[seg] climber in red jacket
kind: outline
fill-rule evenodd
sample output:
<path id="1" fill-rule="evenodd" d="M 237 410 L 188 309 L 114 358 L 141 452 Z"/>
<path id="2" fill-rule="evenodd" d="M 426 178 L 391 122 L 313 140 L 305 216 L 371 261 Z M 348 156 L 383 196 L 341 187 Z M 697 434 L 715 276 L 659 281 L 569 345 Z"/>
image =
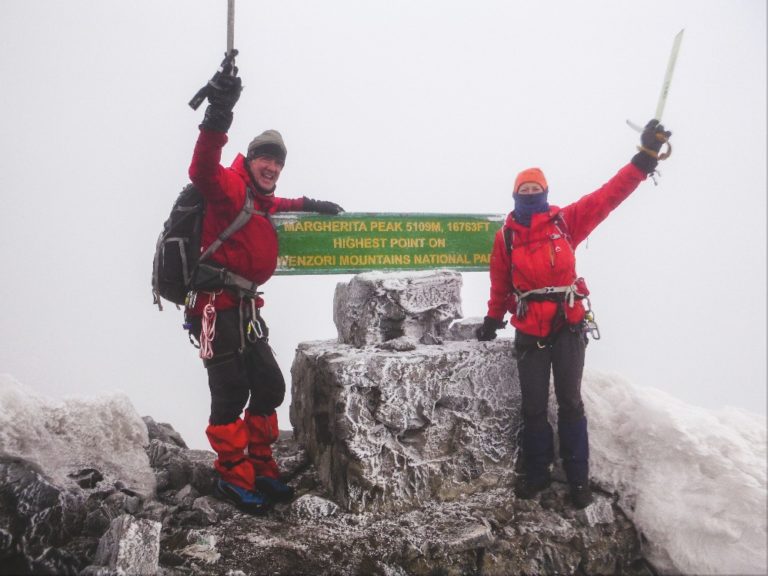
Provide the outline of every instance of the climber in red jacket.
<path id="1" fill-rule="evenodd" d="M 618 173 L 599 189 L 563 208 L 548 205 L 548 186 L 543 172 L 537 168 L 524 169 L 516 178 L 513 196 L 515 206 L 496 235 L 490 261 L 491 288 L 487 315 L 477 333 L 478 340 L 485 341 L 496 338 L 496 330 L 503 328 L 506 311 L 511 313 L 511 323 L 515 328 L 515 345 L 522 400 L 522 446 L 524 475 L 519 479 L 515 490 L 518 497 L 531 498 L 551 484 L 550 467 L 554 457 L 553 431 L 547 419 L 550 373 L 554 374 L 554 385 L 558 406 L 558 431 L 561 459 L 570 487 L 572 501 L 576 507 L 583 508 L 592 501 L 589 479 L 587 422 L 580 392 L 588 329 L 586 301 L 589 294 L 583 279 L 576 276 L 575 249 L 590 233 L 655 170 L 662 145 L 672 135 L 653 119 L 646 126 L 641 136 L 640 151 Z"/>
<path id="2" fill-rule="evenodd" d="M 191 180 L 207 203 L 201 238 L 201 253 L 234 221 L 249 196 L 254 203 L 251 218 L 212 254 L 213 265 L 200 266 L 200 274 L 208 270 L 216 279 L 223 278 L 224 286 L 210 291 L 198 290 L 188 302 L 185 313 L 190 332 L 200 343 L 202 358 L 207 369 L 211 399 L 211 411 L 206 433 L 217 458 L 214 465 L 219 475 L 215 493 L 250 512 L 262 512 L 274 501 L 291 499 L 293 492 L 281 479 L 270 447 L 278 438 L 278 426 L 275 408 L 283 402 L 285 391 L 284 378 L 268 343 L 268 330 L 260 312 L 263 302 L 258 288 L 272 276 L 277 266 L 278 241 L 268 215 L 281 211 L 310 211 L 335 215 L 344 210 L 334 203 L 306 198 L 286 199 L 274 196 L 276 185 L 286 160 L 287 150 L 279 131 L 268 130 L 254 138 L 248 146 L 247 156 L 238 155 L 228 169 L 220 165 L 221 155 L 233 117 L 233 108 L 242 90 L 241 79 L 234 74 L 217 74 L 208 91 L 208 104 L 200 130 L 189 171 Z"/>

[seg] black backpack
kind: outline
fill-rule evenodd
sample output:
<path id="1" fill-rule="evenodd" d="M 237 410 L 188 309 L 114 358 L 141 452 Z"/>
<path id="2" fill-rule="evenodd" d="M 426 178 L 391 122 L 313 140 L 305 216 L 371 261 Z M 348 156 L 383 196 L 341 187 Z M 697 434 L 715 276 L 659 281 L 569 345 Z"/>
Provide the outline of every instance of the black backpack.
<path id="1" fill-rule="evenodd" d="M 267 215 L 254 209 L 254 199 L 251 190 L 247 189 L 244 205 L 234 220 L 202 254 L 200 253 L 202 224 L 205 211 L 204 198 L 193 184 L 187 184 L 179 194 L 158 238 L 153 261 L 152 288 L 154 303 L 162 310 L 161 297 L 179 306 L 185 304 L 187 296 L 191 290 L 215 290 L 225 287 L 231 287 L 246 295 L 256 295 L 258 286 L 218 265 L 205 262 L 224 242 L 247 223 L 253 214 Z"/>

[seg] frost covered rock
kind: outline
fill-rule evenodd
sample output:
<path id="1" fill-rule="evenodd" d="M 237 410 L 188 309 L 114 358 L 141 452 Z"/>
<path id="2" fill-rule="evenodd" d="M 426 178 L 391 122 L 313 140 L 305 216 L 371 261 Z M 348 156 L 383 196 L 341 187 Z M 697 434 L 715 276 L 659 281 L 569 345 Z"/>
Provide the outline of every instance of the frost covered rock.
<path id="1" fill-rule="evenodd" d="M 147 427 L 126 396 L 118 394 L 94 398 L 68 398 L 60 402 L 41 396 L 7 375 L 0 375 L 0 452 L 22 457 L 39 465 L 44 475 L 60 487 L 75 486 L 81 479 L 77 476 L 85 469 L 95 469 L 109 484 L 119 478 L 129 488 L 143 495 L 151 495 L 155 488 L 154 477 L 144 448 L 149 443 Z"/>
<path id="2" fill-rule="evenodd" d="M 589 526 L 595 526 L 599 524 L 610 524 L 614 522 L 615 517 L 611 503 L 608 499 L 600 496 L 596 496 L 590 505 L 583 509 L 582 514 L 584 515 L 585 521 Z"/>
<path id="3" fill-rule="evenodd" d="M 189 484 L 199 492 L 204 494 L 211 493 L 215 478 L 215 473 L 213 469 L 213 463 L 215 456 L 212 452 L 200 450 L 188 450 L 181 447 L 175 442 L 167 442 L 157 437 L 153 437 L 149 443 L 147 450 L 150 463 L 155 472 L 158 491 L 171 489 L 180 490 Z"/>
<path id="4" fill-rule="evenodd" d="M 337 515 L 339 509 L 338 505 L 331 501 L 312 494 L 305 494 L 294 501 L 291 506 L 292 513 L 301 518 L 313 518 L 315 519 Z"/>
<path id="5" fill-rule="evenodd" d="M 96 564 L 107 567 L 111 570 L 120 573 L 142 575 L 157 575 L 160 544 L 161 523 L 148 520 L 137 519 L 130 515 L 125 514 L 113 520 L 109 529 L 100 540 L 96 554 Z"/>
<path id="6" fill-rule="evenodd" d="M 0 564 L 11 573 L 68 573 L 78 562 L 73 555 L 58 548 L 81 533 L 84 523 L 83 497 L 64 490 L 48 481 L 39 467 L 34 463 L 19 457 L 0 453 Z M 52 548 L 57 549 L 55 553 L 47 553 Z"/>
<path id="7" fill-rule="evenodd" d="M 452 323 L 449 328 L 448 338 L 452 340 L 476 340 L 476 336 L 475 331 L 482 326 L 484 319 L 483 317 L 470 317 L 457 320 Z"/>
<path id="8" fill-rule="evenodd" d="M 453 271 L 441 270 L 428 272 L 388 273 L 373 272 L 357 275 L 347 284 L 338 283 L 334 297 L 334 318 L 340 342 L 359 347 L 376 344 L 404 336 L 416 342 L 429 343 L 439 342 L 447 333 L 452 320 L 462 317 L 460 293 L 462 282 L 461 275 Z"/>
<path id="9" fill-rule="evenodd" d="M 301 343 L 291 371 L 293 380 L 291 418 L 298 439 L 306 447 L 326 488 L 332 493 L 334 500 L 351 510 L 404 509 L 431 499 L 449 499 L 481 489 L 510 482 L 515 459 L 520 400 L 512 340 L 499 340 L 487 343 L 451 341 L 443 345 L 421 346 L 410 352 L 392 352 L 372 348 L 360 349 L 331 342 Z"/>
<path id="10" fill-rule="evenodd" d="M 187 448 L 187 446 L 180 434 L 168 423 L 157 423 L 151 416 L 145 416 L 141 418 L 146 424 L 148 433 L 150 438 L 157 439 L 165 443 L 172 444 L 182 448 Z"/>

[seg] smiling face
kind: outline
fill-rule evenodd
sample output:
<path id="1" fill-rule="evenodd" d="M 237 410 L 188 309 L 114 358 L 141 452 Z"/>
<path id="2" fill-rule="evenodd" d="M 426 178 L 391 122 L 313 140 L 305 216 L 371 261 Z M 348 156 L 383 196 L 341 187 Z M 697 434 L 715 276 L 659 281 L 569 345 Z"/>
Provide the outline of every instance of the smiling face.
<path id="1" fill-rule="evenodd" d="M 278 159 L 271 155 L 261 155 L 249 160 L 248 165 L 256 185 L 264 191 L 268 193 L 273 191 L 278 180 L 284 164 Z"/>

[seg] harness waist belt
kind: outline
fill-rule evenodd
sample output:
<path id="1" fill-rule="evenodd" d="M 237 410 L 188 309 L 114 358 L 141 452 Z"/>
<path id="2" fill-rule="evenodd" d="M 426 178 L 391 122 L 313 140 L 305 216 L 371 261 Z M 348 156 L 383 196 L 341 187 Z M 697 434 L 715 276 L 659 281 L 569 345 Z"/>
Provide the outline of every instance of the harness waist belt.
<path id="1" fill-rule="evenodd" d="M 538 294 L 536 293 L 525 296 L 524 299 L 531 301 L 546 301 L 561 302 L 565 301 L 566 297 L 565 292 L 559 293 L 548 293 Z M 584 298 L 581 296 L 576 296 L 576 299 Z"/>
<path id="2" fill-rule="evenodd" d="M 228 288 L 235 289 L 239 297 L 249 297 L 253 298 L 259 295 L 258 289 L 259 285 L 225 268 L 204 263 L 198 263 L 197 272 L 193 281 L 193 288 L 199 290 L 208 290 L 222 288 Z"/>
<path id="3" fill-rule="evenodd" d="M 549 301 L 567 303 L 569 307 L 573 307 L 576 300 L 584 299 L 586 296 L 578 291 L 575 284 L 567 286 L 559 286 L 538 288 L 523 292 L 515 289 L 515 294 L 517 298 L 517 306 L 516 315 L 520 318 L 524 318 L 527 312 L 527 301 Z"/>

